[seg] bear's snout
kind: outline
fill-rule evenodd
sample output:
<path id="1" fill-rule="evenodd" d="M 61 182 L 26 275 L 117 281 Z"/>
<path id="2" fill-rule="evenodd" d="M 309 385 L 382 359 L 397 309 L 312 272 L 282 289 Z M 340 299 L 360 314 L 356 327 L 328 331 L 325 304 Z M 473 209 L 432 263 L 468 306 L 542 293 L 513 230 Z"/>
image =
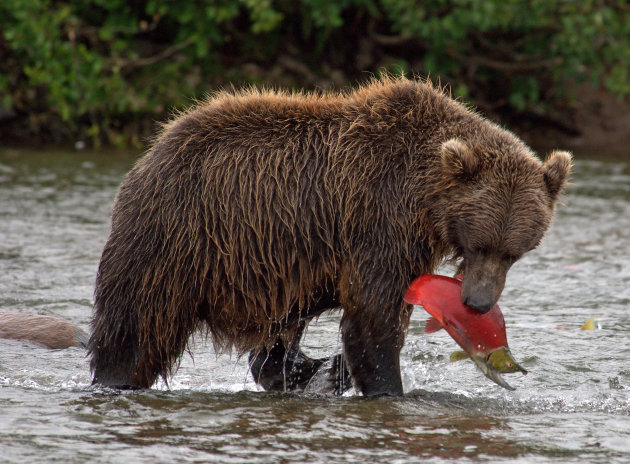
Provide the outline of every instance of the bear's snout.
<path id="1" fill-rule="evenodd" d="M 506 275 L 510 265 L 509 261 L 503 260 L 497 256 L 489 256 L 481 254 L 469 255 L 464 264 L 463 280 L 461 298 L 463 303 L 475 310 L 481 313 L 486 313 L 497 303 L 504 288 Z"/>
<path id="2" fill-rule="evenodd" d="M 484 292 L 480 292 L 464 296 L 462 293 L 462 302 L 471 308 L 478 312 L 483 314 L 489 311 L 495 304 L 495 300 L 488 295 L 483 293 Z"/>

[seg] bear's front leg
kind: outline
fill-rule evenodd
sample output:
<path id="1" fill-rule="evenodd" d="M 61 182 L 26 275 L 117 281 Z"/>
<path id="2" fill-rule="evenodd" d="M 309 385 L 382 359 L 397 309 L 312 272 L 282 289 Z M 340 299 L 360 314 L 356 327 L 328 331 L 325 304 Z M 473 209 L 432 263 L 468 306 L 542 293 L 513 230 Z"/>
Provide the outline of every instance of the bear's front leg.
<path id="1" fill-rule="evenodd" d="M 366 324 L 365 316 L 358 312 L 342 317 L 341 326 L 345 358 L 354 385 L 365 397 L 373 397 L 386 395 L 399 396 L 403 394 L 399 357 L 404 337 L 401 327 L 393 327 L 380 324 Z"/>

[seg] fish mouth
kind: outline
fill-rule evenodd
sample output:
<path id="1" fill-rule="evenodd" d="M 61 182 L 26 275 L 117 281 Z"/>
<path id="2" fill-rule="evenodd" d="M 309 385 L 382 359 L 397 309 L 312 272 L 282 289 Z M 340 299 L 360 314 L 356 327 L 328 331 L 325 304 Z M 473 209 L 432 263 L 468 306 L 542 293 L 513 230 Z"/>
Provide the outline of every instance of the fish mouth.
<path id="1" fill-rule="evenodd" d="M 485 376 L 500 386 L 514 392 L 515 388 L 511 386 L 501 377 L 500 373 L 522 372 L 525 376 L 528 372 L 515 361 L 508 347 L 501 347 L 492 351 L 487 355 L 472 355 L 471 357 L 477 366 Z"/>

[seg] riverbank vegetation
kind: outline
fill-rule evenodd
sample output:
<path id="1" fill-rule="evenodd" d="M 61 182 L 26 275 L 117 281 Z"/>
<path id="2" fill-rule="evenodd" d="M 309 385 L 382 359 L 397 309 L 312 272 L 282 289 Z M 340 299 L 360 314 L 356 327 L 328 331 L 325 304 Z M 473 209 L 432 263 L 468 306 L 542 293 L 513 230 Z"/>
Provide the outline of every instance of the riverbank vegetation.
<path id="1" fill-rule="evenodd" d="M 178 3 L 167 0 L 3 0 L 0 4 L 0 140 L 6 143 L 29 140 L 57 143 L 81 140 L 89 144 L 141 145 L 155 129 L 155 122 L 166 118 L 171 109 L 185 107 L 208 92 L 225 85 L 267 84 L 293 88 L 343 88 L 384 70 L 437 78 L 454 93 L 495 117 L 521 124 L 543 124 L 568 133 L 580 133 L 572 114 L 580 90 L 585 86 L 624 99 L 630 92 L 630 5 L 622 0 L 429 0 L 192 0 Z"/>

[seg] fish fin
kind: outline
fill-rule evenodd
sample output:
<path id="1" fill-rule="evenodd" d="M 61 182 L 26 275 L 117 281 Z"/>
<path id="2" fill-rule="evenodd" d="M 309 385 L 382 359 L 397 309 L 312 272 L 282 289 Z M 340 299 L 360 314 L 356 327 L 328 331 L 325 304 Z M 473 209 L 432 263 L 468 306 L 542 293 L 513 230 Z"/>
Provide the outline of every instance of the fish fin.
<path id="1" fill-rule="evenodd" d="M 591 317 L 581 326 L 580 330 L 594 330 L 595 328 L 595 319 L 594 317 Z"/>
<path id="2" fill-rule="evenodd" d="M 439 321 L 434 317 L 432 315 L 427 321 L 425 327 L 425 332 L 428 333 L 433 333 L 438 331 L 442 329 L 443 328 Z"/>
<path id="3" fill-rule="evenodd" d="M 470 356 L 464 351 L 459 350 L 461 351 L 456 351 L 450 354 L 450 362 L 456 362 L 470 358 Z"/>

